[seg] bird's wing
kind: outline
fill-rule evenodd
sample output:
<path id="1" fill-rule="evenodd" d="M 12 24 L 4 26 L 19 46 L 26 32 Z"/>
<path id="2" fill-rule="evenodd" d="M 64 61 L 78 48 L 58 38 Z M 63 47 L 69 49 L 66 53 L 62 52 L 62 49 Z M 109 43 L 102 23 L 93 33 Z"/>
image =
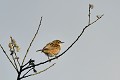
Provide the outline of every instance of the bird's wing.
<path id="1" fill-rule="evenodd" d="M 52 43 L 51 42 L 47 44 L 43 49 L 46 50 L 50 48 Z"/>
<path id="2" fill-rule="evenodd" d="M 42 49 L 47 50 L 51 50 L 57 48 L 55 47 L 59 47 L 61 46 L 57 44 L 53 44 L 52 42 L 49 43 Z"/>

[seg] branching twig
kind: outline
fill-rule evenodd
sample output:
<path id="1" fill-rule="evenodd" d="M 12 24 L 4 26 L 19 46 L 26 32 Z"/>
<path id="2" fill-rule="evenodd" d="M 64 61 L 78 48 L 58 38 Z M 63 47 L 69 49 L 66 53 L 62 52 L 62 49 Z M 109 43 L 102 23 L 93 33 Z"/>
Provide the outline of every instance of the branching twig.
<path id="1" fill-rule="evenodd" d="M 24 77 L 34 68 L 32 68 L 28 70 L 23 76 Z"/>
<path id="2" fill-rule="evenodd" d="M 29 64 L 29 60 L 28 62 L 21 66 L 24 67 Z"/>
<path id="3" fill-rule="evenodd" d="M 21 77 L 21 79 L 24 78 L 31 76 L 33 76 L 41 73 L 48 70 L 49 69 L 55 65 L 57 63 L 55 63 L 53 64 L 47 68 L 41 71 L 37 72 L 36 73 L 25 76 Z"/>
<path id="4" fill-rule="evenodd" d="M 95 23 L 97 21 L 102 18 L 104 14 L 102 15 L 94 21 L 83 28 L 82 32 L 80 34 L 70 46 L 63 52 L 59 55 L 46 61 L 36 64 L 34 65 L 36 66 L 40 66 L 38 65 L 44 64 L 58 58 L 67 52 L 78 40 L 83 34 L 86 29 L 91 25 Z M 21 70 L 23 71 L 27 69 L 33 67 L 31 66 L 27 67 L 26 67 Z"/>
<path id="5" fill-rule="evenodd" d="M 28 53 L 31 46 L 33 42 L 36 37 L 36 35 L 37 35 L 41 25 L 42 17 L 41 18 L 40 23 L 36 32 L 32 40 L 33 41 L 31 41 L 29 46 L 23 59 L 22 64 L 22 66 Z"/>
<path id="6" fill-rule="evenodd" d="M 18 71 L 13 63 L 9 57 L 4 49 L 0 43 L 0 46 L 3 51 L 10 62 L 16 71 L 18 72 Z"/>

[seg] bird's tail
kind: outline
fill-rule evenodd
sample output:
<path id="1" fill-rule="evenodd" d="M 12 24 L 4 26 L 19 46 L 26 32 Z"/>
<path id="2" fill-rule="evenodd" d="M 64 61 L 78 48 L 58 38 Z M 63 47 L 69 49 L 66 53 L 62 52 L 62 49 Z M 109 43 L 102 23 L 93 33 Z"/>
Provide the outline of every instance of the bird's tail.
<path id="1" fill-rule="evenodd" d="M 37 50 L 36 52 L 43 51 L 41 50 Z"/>

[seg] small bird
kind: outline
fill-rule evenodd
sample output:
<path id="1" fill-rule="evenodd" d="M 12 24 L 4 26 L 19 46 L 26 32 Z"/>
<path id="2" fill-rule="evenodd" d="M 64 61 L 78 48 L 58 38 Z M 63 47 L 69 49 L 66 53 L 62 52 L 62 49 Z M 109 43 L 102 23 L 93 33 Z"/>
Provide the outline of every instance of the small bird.
<path id="1" fill-rule="evenodd" d="M 59 44 L 63 43 L 65 43 L 59 40 L 55 40 L 49 43 L 42 49 L 35 51 L 37 52 L 41 51 L 42 52 L 48 57 L 48 60 L 51 59 L 49 57 L 53 57 L 57 55 L 60 51 L 61 49 L 61 45 Z"/>

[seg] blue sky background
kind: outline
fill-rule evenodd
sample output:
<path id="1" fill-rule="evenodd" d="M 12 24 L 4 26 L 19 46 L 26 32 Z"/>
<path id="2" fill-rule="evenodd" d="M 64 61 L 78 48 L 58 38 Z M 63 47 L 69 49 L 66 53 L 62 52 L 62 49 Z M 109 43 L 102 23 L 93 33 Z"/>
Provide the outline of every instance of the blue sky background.
<path id="1" fill-rule="evenodd" d="M 24 55 L 32 38 L 36 31 L 38 24 L 39 26 L 40 17 L 43 16 L 42 24 L 40 30 L 40 31 L 35 40 L 27 57 L 25 62 L 31 58 L 36 60 L 34 61 L 37 63 L 44 61 L 48 58 L 43 54 L 37 53 L 36 52 L 37 49 L 41 49 L 47 43 L 55 39 L 60 39 L 60 40 L 65 42 L 62 47 L 61 53 L 62 52 L 76 39 L 76 38 L 81 32 L 83 28 L 87 25 L 88 21 L 88 7 L 89 3 L 93 4 L 94 8 L 91 12 L 91 21 L 94 21 L 96 19 L 96 15 L 99 15 L 104 14 L 103 18 L 88 28 L 84 33 L 77 43 L 63 56 L 59 58 L 59 59 L 36 68 L 38 71 L 43 69 L 49 66 L 53 63 L 56 62 L 57 64 L 53 67 L 45 72 L 35 76 L 24 79 L 25 80 L 120 80 L 120 43 L 119 45 L 120 37 L 119 38 L 120 30 L 119 23 L 120 14 L 119 5 L 120 1 L 118 0 L 63 0 L 0 0 L 0 43 L 1 43 L 8 54 L 9 56 L 9 51 L 8 44 L 10 40 L 9 37 L 12 36 L 17 42 L 20 45 L 21 49 L 20 53 L 18 53 L 19 57 L 20 57 L 20 61 L 22 61 Z M 16 73 L 14 69 L 2 51 L 1 49 L 0 52 L 0 80 L 16 80 Z"/>

